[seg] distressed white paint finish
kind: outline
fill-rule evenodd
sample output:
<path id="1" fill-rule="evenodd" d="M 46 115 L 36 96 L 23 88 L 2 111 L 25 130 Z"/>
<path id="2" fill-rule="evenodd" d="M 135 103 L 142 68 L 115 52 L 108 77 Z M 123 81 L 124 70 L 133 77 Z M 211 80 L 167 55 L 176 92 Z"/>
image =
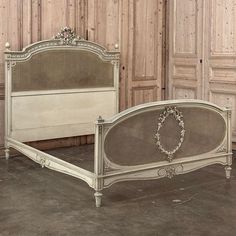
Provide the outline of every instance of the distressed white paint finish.
<path id="1" fill-rule="evenodd" d="M 172 174 L 176 175 L 188 173 L 212 164 L 220 164 L 226 166 L 226 178 L 230 178 L 230 166 L 232 163 L 231 130 L 231 112 L 229 109 L 221 108 L 213 104 L 199 100 L 193 100 L 189 99 L 187 100 L 173 100 L 143 104 L 124 111 L 105 121 L 97 122 L 96 129 L 96 138 L 95 161 L 96 162 L 95 169 L 103 178 L 98 180 L 99 191 L 110 186 L 115 183 L 123 181 L 156 179 L 164 177 L 173 177 Z M 128 166 L 118 165 L 107 158 L 104 152 L 104 146 L 105 138 L 110 129 L 111 129 L 121 122 L 130 118 L 130 117 L 142 115 L 143 112 L 152 111 L 158 108 L 163 109 L 168 106 L 178 106 L 194 108 L 203 108 L 208 109 L 222 115 L 226 130 L 226 135 L 221 144 L 209 152 L 198 155 L 175 159 L 171 163 L 167 161 L 161 161 L 154 163 L 149 163 L 141 165 Z M 173 168 L 174 172 L 172 173 L 167 170 Z M 105 169 L 102 168 L 105 162 Z"/>
<path id="2" fill-rule="evenodd" d="M 49 169 L 63 173 L 85 181 L 90 187 L 94 187 L 94 181 L 95 177 L 93 173 L 87 170 L 81 168 L 72 164 L 55 157 L 51 155 L 31 147 L 11 138 L 6 139 L 8 140 L 9 146 L 15 149 L 23 154 L 35 162 L 39 164 L 43 167 L 49 168 Z"/>
<path id="3" fill-rule="evenodd" d="M 79 93 L 36 95 L 13 97 L 12 100 L 12 119 L 11 136 L 20 141 L 32 141 L 66 137 L 90 134 L 94 133 L 94 123 L 99 115 L 105 118 L 108 118 L 117 112 L 116 95 L 116 91 L 101 91 L 97 92 L 85 92 Z"/>
<path id="4" fill-rule="evenodd" d="M 8 142 L 8 138 L 14 138 L 20 141 L 37 141 L 83 135 L 94 134 L 94 122 L 99 116 L 108 117 L 117 113 L 119 105 L 119 51 L 108 51 L 103 47 L 93 42 L 78 38 L 74 39 L 67 44 L 62 36 L 62 39 L 55 39 L 37 42 L 26 47 L 21 51 L 10 51 L 8 47 L 5 53 L 5 73 L 6 77 L 5 94 L 5 145 L 7 153 L 9 147 Z M 104 87 L 79 89 L 52 90 L 42 91 L 12 92 L 12 83 L 17 77 L 12 78 L 12 69 L 18 61 L 32 60 L 32 55 L 39 54 L 51 49 L 58 50 L 72 50 L 77 51 L 82 50 L 92 54 L 97 54 L 100 60 L 110 63 L 113 68 L 113 74 L 110 79 L 113 83 L 113 87 Z M 104 66 L 101 62 L 100 66 Z"/>
<path id="5" fill-rule="evenodd" d="M 95 142 L 94 165 L 94 172 L 90 172 L 86 170 L 61 160 L 53 156 L 33 148 L 18 141 L 12 138 L 7 138 L 8 146 L 13 148 L 19 151 L 34 161 L 40 164 L 44 167 L 73 176 L 84 181 L 95 190 L 96 207 L 101 207 L 102 190 L 117 182 L 132 180 L 141 180 L 156 179 L 164 177 L 172 177 L 175 175 L 183 174 L 214 164 L 221 164 L 226 166 L 226 178 L 230 178 L 230 173 L 232 161 L 231 132 L 231 111 L 228 109 L 222 108 L 210 103 L 198 100 L 168 100 L 170 101 L 156 102 L 144 104 L 126 110 L 106 120 L 101 119 L 97 120 L 95 130 Z M 165 161 L 160 161 L 153 163 L 148 163 L 140 165 L 126 166 L 119 165 L 110 161 L 106 156 L 104 149 L 106 133 L 122 121 L 130 118 L 134 116 L 142 116 L 143 112 L 153 111 L 156 109 L 164 109 L 170 106 L 197 108 L 202 108 L 214 111 L 218 115 L 220 114 L 225 125 L 225 136 L 220 144 L 212 149 L 211 151 L 198 155 L 175 159 L 171 162 Z"/>

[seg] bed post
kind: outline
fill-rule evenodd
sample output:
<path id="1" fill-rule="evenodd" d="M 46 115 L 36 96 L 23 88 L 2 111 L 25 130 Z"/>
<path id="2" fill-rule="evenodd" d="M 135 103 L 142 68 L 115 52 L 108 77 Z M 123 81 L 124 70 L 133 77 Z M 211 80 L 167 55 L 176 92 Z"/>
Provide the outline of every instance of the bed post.
<path id="1" fill-rule="evenodd" d="M 229 179 L 230 179 L 231 173 L 232 167 L 231 169 L 232 161 L 232 137 L 231 120 L 231 109 L 229 108 L 227 108 L 227 138 L 227 154 L 228 152 L 227 160 L 227 164 L 225 168 L 226 178 Z"/>
<path id="2" fill-rule="evenodd" d="M 99 118 L 97 120 L 95 128 L 95 150 L 94 165 L 95 181 L 94 190 L 95 188 L 95 193 L 94 195 L 95 199 L 96 207 L 100 207 L 101 205 L 102 194 L 101 191 L 103 188 L 103 154 L 102 156 L 103 150 L 103 123 L 104 121 L 100 115 Z"/>
<path id="3" fill-rule="evenodd" d="M 10 126 L 11 116 L 10 118 L 11 112 L 10 114 L 11 108 L 10 98 L 11 88 L 11 62 L 7 59 L 7 55 L 5 53 L 5 130 L 4 139 L 5 155 L 6 161 L 9 157 L 9 153 L 10 151 L 7 139 L 9 137 L 10 133 Z M 10 44 L 7 42 L 5 45 L 6 51 L 9 51 L 10 49 Z"/>

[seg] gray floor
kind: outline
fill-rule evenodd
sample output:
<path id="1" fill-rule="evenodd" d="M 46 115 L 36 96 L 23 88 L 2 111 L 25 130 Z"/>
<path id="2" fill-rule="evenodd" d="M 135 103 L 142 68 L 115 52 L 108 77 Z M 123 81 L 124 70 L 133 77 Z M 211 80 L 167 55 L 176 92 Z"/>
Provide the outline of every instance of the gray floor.
<path id="1" fill-rule="evenodd" d="M 94 205 L 93 190 L 80 180 L 43 168 L 25 157 L 21 156 L 12 158 L 8 161 L 0 159 L 0 235 L 20 235 L 25 236 L 44 235 L 83 235 L 100 236 L 109 235 L 162 236 L 193 236 L 197 235 L 208 236 L 236 236 L 236 164 L 233 165 L 232 177 L 230 181 L 225 180 L 223 167 L 219 165 L 212 166 L 184 175 L 178 176 L 171 180 L 165 178 L 159 180 L 119 183 L 104 191 L 103 207 L 96 209 Z M 49 152 L 87 168 L 91 168 L 93 153 L 93 146 L 84 146 L 53 150 Z"/>

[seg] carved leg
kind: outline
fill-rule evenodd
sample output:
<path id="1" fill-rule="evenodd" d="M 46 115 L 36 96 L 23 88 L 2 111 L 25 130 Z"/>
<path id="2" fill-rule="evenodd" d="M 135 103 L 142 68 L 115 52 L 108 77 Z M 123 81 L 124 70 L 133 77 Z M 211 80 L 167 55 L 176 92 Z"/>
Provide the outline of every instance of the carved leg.
<path id="1" fill-rule="evenodd" d="M 95 196 L 96 207 L 100 207 L 101 205 L 102 196 L 103 194 L 99 192 L 95 192 L 94 196 Z"/>
<path id="2" fill-rule="evenodd" d="M 5 148 L 5 157 L 7 161 L 9 159 L 9 155 L 10 149 L 9 148 Z"/>
<path id="3" fill-rule="evenodd" d="M 225 168 L 226 176 L 227 179 L 230 179 L 231 173 L 232 168 L 230 166 L 226 166 Z"/>

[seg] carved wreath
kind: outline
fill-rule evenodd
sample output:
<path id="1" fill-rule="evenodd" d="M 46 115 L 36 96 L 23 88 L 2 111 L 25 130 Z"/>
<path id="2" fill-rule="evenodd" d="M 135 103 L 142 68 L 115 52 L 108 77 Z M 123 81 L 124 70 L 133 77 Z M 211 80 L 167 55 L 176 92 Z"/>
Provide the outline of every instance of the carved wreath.
<path id="1" fill-rule="evenodd" d="M 182 144 L 184 140 L 185 133 L 183 116 L 181 112 L 175 107 L 166 107 L 164 111 L 160 114 L 159 119 L 159 121 L 157 125 L 157 130 L 155 136 L 156 140 L 156 144 L 159 150 L 167 155 L 167 159 L 170 163 L 173 159 L 173 154 L 178 151 Z M 169 116 L 172 115 L 177 122 L 181 130 L 180 133 L 180 139 L 176 147 L 172 150 L 166 150 L 161 143 L 160 130 L 163 126 L 164 123 L 168 116 Z"/>

